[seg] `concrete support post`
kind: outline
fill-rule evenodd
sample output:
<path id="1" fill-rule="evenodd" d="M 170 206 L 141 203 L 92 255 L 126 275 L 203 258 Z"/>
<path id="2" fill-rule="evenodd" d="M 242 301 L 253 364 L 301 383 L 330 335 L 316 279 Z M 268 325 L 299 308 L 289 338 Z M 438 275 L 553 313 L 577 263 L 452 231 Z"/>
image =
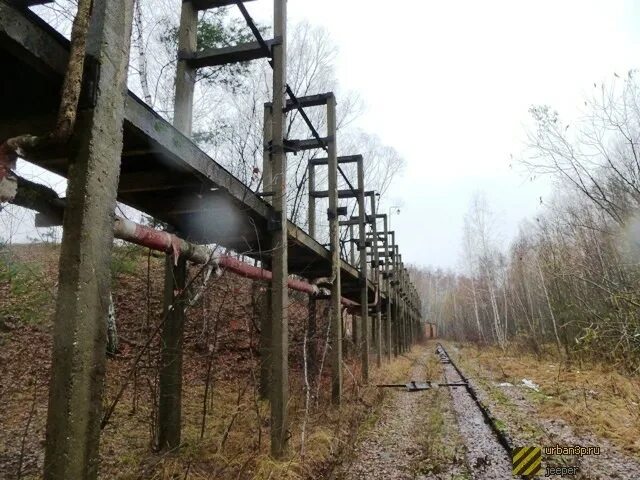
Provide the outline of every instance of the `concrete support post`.
<path id="1" fill-rule="evenodd" d="M 403 353 L 407 352 L 407 348 L 408 344 L 407 339 L 407 325 L 405 296 L 404 271 L 404 266 L 402 261 L 402 257 L 400 254 L 399 259 L 399 268 L 400 290 L 400 302 L 401 314 L 402 336 L 402 349 Z"/>
<path id="2" fill-rule="evenodd" d="M 358 212 L 358 242 L 359 260 L 360 266 L 359 270 L 360 292 L 360 337 L 361 365 L 361 373 L 363 383 L 368 383 L 369 377 L 369 342 L 368 301 L 367 268 L 366 237 L 366 208 L 364 190 L 364 169 L 363 160 L 361 157 L 357 163 Z"/>
<path id="3" fill-rule="evenodd" d="M 358 316 L 351 313 L 352 335 L 352 341 L 354 352 L 357 355 L 359 343 L 359 337 Z M 349 228 L 350 244 L 350 264 L 355 267 L 356 263 L 356 257 L 355 253 L 356 249 L 356 240 L 354 234 L 354 226 L 350 224 Z"/>
<path id="4" fill-rule="evenodd" d="M 387 360 L 390 361 L 392 352 L 392 340 L 391 317 L 391 297 L 390 272 L 389 240 L 388 223 L 387 214 L 383 215 L 384 229 L 384 240 L 383 245 L 385 254 L 384 277 L 385 290 L 387 298 L 385 314 L 385 351 L 387 356 Z"/>
<path id="5" fill-rule="evenodd" d="M 308 300 L 308 312 L 307 335 L 308 340 L 307 351 L 307 365 L 310 372 L 314 372 L 316 368 L 316 343 L 317 315 L 316 300 L 314 296 L 309 295 Z M 316 237 L 316 198 L 312 194 L 316 189 L 316 174 L 315 165 L 309 160 L 308 167 L 308 231 L 310 236 L 315 239 Z"/>
<path id="6" fill-rule="evenodd" d="M 399 352 L 404 354 L 405 350 L 405 339 L 403 307 L 402 294 L 402 265 L 401 256 L 398 252 L 398 247 L 396 244 L 396 270 L 397 292 L 398 314 L 399 342 Z"/>
<path id="7" fill-rule="evenodd" d="M 272 134 L 273 110 L 270 103 L 266 103 L 264 106 L 263 117 L 263 157 L 262 168 L 263 172 L 262 177 L 262 189 L 265 194 L 264 197 L 265 201 L 271 204 L 272 202 L 272 194 L 270 193 L 273 189 L 272 178 L 272 167 L 271 148 Z"/>
<path id="8" fill-rule="evenodd" d="M 175 451 L 179 448 L 181 436 L 181 402 L 182 380 L 183 343 L 184 323 L 185 319 L 183 290 L 186 283 L 186 261 L 183 257 L 176 260 L 173 256 L 167 255 L 165 269 L 164 311 L 163 315 L 164 321 L 161 334 L 161 357 L 159 377 L 158 444 L 161 450 Z"/>
<path id="9" fill-rule="evenodd" d="M 416 321 L 413 292 L 413 287 L 414 286 L 410 285 L 409 300 L 409 305 L 411 318 L 412 330 L 412 343 L 416 343 L 418 340 L 418 336 L 419 334 Z"/>
<path id="10" fill-rule="evenodd" d="M 399 300 L 398 259 L 398 248 L 395 241 L 395 232 L 392 232 L 392 247 L 394 259 L 393 262 L 393 281 L 394 287 L 393 296 L 394 300 L 393 317 L 395 341 L 395 353 L 397 357 L 401 352 L 401 338 Z"/>
<path id="11" fill-rule="evenodd" d="M 397 287 L 396 283 L 397 273 L 397 267 L 395 253 L 395 232 L 392 231 L 388 233 L 391 237 L 391 241 L 389 246 L 390 252 L 391 264 L 390 281 L 391 291 L 390 295 L 391 303 L 391 316 L 392 334 L 393 354 L 397 357 L 399 353 L 399 340 L 398 323 L 397 300 Z"/>
<path id="12" fill-rule="evenodd" d="M 110 265 L 113 237 L 113 226 L 122 147 L 122 132 L 133 5 L 133 0 L 94 0 L 86 52 L 95 58 L 99 69 L 95 101 L 91 109 L 80 112 L 71 145 L 66 204 L 63 223 L 63 233 L 59 263 L 59 282 L 53 331 L 53 350 L 47 419 L 44 476 L 46 480 L 80 479 L 89 480 L 97 478 L 99 459 L 99 441 L 105 368 L 106 330 L 111 278 Z"/>
<path id="13" fill-rule="evenodd" d="M 287 160 L 284 148 L 286 92 L 286 38 L 287 0 L 274 0 L 274 38 L 279 38 L 283 41 L 272 46 L 273 79 L 272 152 L 272 181 L 274 220 L 274 229 L 272 233 L 272 268 L 273 276 L 272 285 L 271 376 L 270 391 L 271 413 L 271 454 L 276 458 L 282 458 L 286 452 L 288 417 L 287 413 L 288 399 L 288 292 L 287 288 L 288 270 L 287 204 L 286 187 Z"/>
<path id="14" fill-rule="evenodd" d="M 315 179 L 316 175 L 315 166 L 313 163 L 309 162 L 308 169 L 308 231 L 310 236 L 315 239 L 316 237 L 316 199 L 312 192 L 314 192 L 316 188 L 316 183 Z"/>
<path id="15" fill-rule="evenodd" d="M 407 271 L 407 279 L 409 283 L 409 299 L 408 297 L 410 315 L 412 327 L 412 344 L 417 343 L 418 339 L 418 334 L 419 334 L 416 321 L 413 292 L 413 286 L 411 283 L 411 279 Z"/>
<path id="16" fill-rule="evenodd" d="M 317 333 L 317 308 L 315 296 L 309 295 L 308 304 L 307 345 L 307 366 L 309 374 L 313 375 L 317 370 L 317 341 L 316 337 Z"/>
<path id="17" fill-rule="evenodd" d="M 331 332 L 331 353 L 332 383 L 332 402 L 337 405 L 341 404 L 342 390 L 342 318 L 341 295 L 341 268 L 338 205 L 338 164 L 336 135 L 337 131 L 336 110 L 336 99 L 332 95 L 327 101 L 327 134 L 329 139 L 328 146 L 328 180 L 329 206 L 328 210 L 330 245 L 332 265 L 331 306 L 330 312 Z"/>
<path id="18" fill-rule="evenodd" d="M 406 305 L 407 315 L 408 337 L 408 343 L 409 349 L 413 345 L 414 341 L 414 329 L 412 313 L 411 308 L 410 293 L 410 289 L 406 282 L 407 280 L 405 276 L 405 285 L 407 285 L 407 290 Z"/>
<path id="19" fill-rule="evenodd" d="M 413 345 L 414 341 L 414 329 L 412 313 L 411 309 L 410 292 L 410 287 L 408 274 L 405 269 L 405 277 L 406 299 L 407 320 L 408 336 L 408 346 L 409 348 Z"/>
<path id="20" fill-rule="evenodd" d="M 259 343 L 260 361 L 260 371 L 259 394 L 261 398 L 265 399 L 269 397 L 269 392 L 271 380 L 271 341 L 272 319 L 273 315 L 272 308 L 272 294 L 271 283 L 267 282 L 265 286 L 266 290 L 263 299 L 260 317 L 261 327 Z M 272 139 L 272 106 L 268 103 L 264 105 L 263 124 L 263 162 L 262 191 L 268 194 L 264 197 L 267 202 L 272 203 L 272 196 L 267 193 L 273 191 L 272 178 L 272 169 L 271 148 L 270 143 Z M 262 259 L 263 268 L 271 270 L 271 263 L 266 259 Z"/>
<path id="21" fill-rule="evenodd" d="M 180 58 L 183 54 L 187 56 L 196 52 L 197 46 L 197 12 L 191 1 L 184 1 L 181 6 L 181 12 L 180 23 L 178 33 L 178 58 L 176 75 L 175 90 L 173 125 L 180 131 L 188 137 L 191 137 L 192 129 L 193 103 L 195 84 L 195 70 L 189 67 L 188 62 Z"/>
<path id="22" fill-rule="evenodd" d="M 375 265 L 374 274 L 374 281 L 377 289 L 380 292 L 382 285 L 380 278 L 379 245 L 379 240 L 377 228 L 377 213 L 376 196 L 373 192 L 370 197 L 371 198 L 372 232 L 372 254 L 373 265 Z M 376 365 L 379 369 L 382 364 L 382 333 L 381 310 L 381 294 L 379 294 L 375 307 L 375 323 L 374 336 L 376 352 Z"/>
<path id="23" fill-rule="evenodd" d="M 356 259 L 355 254 L 354 230 L 354 226 L 350 225 L 349 227 L 350 245 L 350 261 L 351 265 L 355 266 Z"/>
<path id="24" fill-rule="evenodd" d="M 181 432 L 182 341 L 184 324 L 184 309 L 178 304 L 186 275 L 186 263 L 167 254 L 165 266 L 164 315 L 165 321 L 162 331 L 160 375 L 159 380 L 158 443 L 161 449 L 175 450 L 179 447 Z M 187 137 L 191 137 L 192 121 L 192 109 L 195 84 L 195 72 L 190 68 L 185 60 L 178 60 L 176 76 L 173 125 Z M 178 53 L 192 53 L 196 51 L 197 13 L 191 2 L 183 2 L 178 33 Z"/>

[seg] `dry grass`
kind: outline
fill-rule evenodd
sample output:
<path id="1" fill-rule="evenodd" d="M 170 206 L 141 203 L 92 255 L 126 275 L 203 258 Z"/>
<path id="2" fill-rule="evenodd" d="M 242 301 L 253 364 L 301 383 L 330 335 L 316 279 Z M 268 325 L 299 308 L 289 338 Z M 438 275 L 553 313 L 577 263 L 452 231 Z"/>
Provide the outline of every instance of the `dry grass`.
<path id="1" fill-rule="evenodd" d="M 376 419 L 376 413 L 384 401 L 387 391 L 374 387 L 377 381 L 398 381 L 406 379 L 412 360 L 403 357 L 374 372 L 369 386 L 354 384 L 352 379 L 345 379 L 345 401 L 339 409 L 331 406 L 325 389 L 318 405 L 307 418 L 304 458 L 301 454 L 301 429 L 304 413 L 304 399 L 302 386 L 292 382 L 289 408 L 290 428 L 289 454 L 283 461 L 275 461 L 269 457 L 269 407 L 266 401 L 256 400 L 250 390 L 239 396 L 242 384 L 230 383 L 217 383 L 204 437 L 200 440 L 200 428 L 203 387 L 186 386 L 184 393 L 184 405 L 183 446 L 178 454 L 165 456 L 149 455 L 147 423 L 144 418 L 148 412 L 140 410 L 138 421 L 123 412 L 112 421 L 118 428 L 104 436 L 102 446 L 103 472 L 117 472 L 117 477 L 125 480 L 143 478 L 166 480 L 174 478 L 207 479 L 298 479 L 325 476 L 351 448 L 357 435 L 362 433 Z M 220 443 L 227 433 L 224 446 Z"/>
<path id="2" fill-rule="evenodd" d="M 329 371 L 326 363 L 319 399 L 313 398 L 307 421 L 304 456 L 302 452 L 301 424 L 305 415 L 305 398 L 302 377 L 302 338 L 306 316 L 307 297 L 293 295 L 290 310 L 290 450 L 285 461 L 273 461 L 269 455 L 269 403 L 256 397 L 254 375 L 257 371 L 255 353 L 256 332 L 251 327 L 251 282 L 231 276 L 224 276 L 211 284 L 201 304 L 190 311 L 185 334 L 182 447 L 178 453 L 160 454 L 153 451 L 152 418 L 158 351 L 157 341 L 137 366 L 137 390 L 134 397 L 133 381 L 127 388 L 102 435 L 100 479 L 281 479 L 324 478 L 350 449 L 360 431 L 373 422 L 387 392 L 373 386 L 377 383 L 405 380 L 413 360 L 402 357 L 378 370 L 372 367 L 370 385 L 359 385 L 360 374 L 356 359 L 346 357 L 344 373 L 344 403 L 339 410 L 330 404 Z M 23 480 L 41 477 L 47 404 L 47 389 L 51 351 L 50 327 L 55 295 L 48 290 L 40 305 L 27 302 L 36 287 L 14 288 L 23 268 L 36 271 L 48 285 L 56 285 L 58 246 L 25 245 L 13 248 L 8 258 L 15 263 L 15 269 L 0 277 L 0 311 L 22 308 L 0 332 L 0 363 L 3 373 L 0 389 L 3 411 L 0 417 L 0 478 L 15 478 L 22 437 L 26 436 Z M 163 259 L 151 257 L 150 276 L 147 281 L 147 257 L 145 250 L 122 247 L 114 252 L 114 294 L 122 352 L 108 361 L 104 405 L 109 405 L 131 368 L 139 345 L 144 343 L 149 328 L 157 324 L 162 309 Z M 205 382 L 210 343 L 216 345 L 204 435 L 200 438 Z M 218 317 L 220 321 L 217 343 L 202 334 L 204 319 L 214 322 Z M 38 386 L 35 412 L 25 436 L 25 430 L 36 382 Z M 27 303 L 36 314 L 32 320 L 24 313 Z M 319 313 L 319 330 L 323 331 L 324 314 Z M 145 298 L 148 280 L 151 298 Z"/>
<path id="3" fill-rule="evenodd" d="M 580 433 L 587 433 L 607 439 L 620 448 L 640 458 L 640 378 L 626 376 L 602 364 L 583 365 L 577 368 L 552 358 L 540 360 L 528 353 L 524 353 L 516 347 L 511 347 L 504 352 L 498 348 L 480 348 L 470 345 L 460 346 L 460 360 L 468 375 L 494 382 L 508 382 L 519 385 L 525 377 L 540 386 L 540 393 L 525 388 L 528 399 L 542 418 L 550 420 L 560 418 Z M 505 403 L 506 399 L 500 397 L 500 390 L 491 389 L 495 400 Z"/>
<path id="4" fill-rule="evenodd" d="M 419 418 L 415 419 L 418 442 L 422 456 L 414 469 L 418 474 L 439 476 L 446 475 L 446 478 L 461 479 L 471 478 L 464 460 L 465 447 L 457 427 L 455 415 L 451 407 L 450 394 L 449 390 L 445 388 L 437 388 L 425 395 L 421 406 Z M 440 381 L 442 367 L 435 355 L 430 355 L 425 365 L 425 378 L 435 382 Z M 430 341 L 428 347 L 431 352 L 435 349 L 435 343 Z"/>

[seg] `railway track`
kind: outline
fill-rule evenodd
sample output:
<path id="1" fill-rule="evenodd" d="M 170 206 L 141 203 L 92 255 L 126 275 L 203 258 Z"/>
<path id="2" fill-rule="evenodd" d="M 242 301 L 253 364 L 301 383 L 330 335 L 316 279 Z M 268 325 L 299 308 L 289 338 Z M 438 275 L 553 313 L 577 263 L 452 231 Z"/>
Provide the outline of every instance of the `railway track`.
<path id="1" fill-rule="evenodd" d="M 477 392 L 473 385 L 450 356 L 442 344 L 438 343 L 436 347 L 436 352 L 442 365 L 445 378 L 445 384 L 462 387 L 451 389 L 451 393 L 458 418 L 459 427 L 467 446 L 469 463 L 474 477 L 480 479 L 503 478 L 511 478 L 511 457 L 514 446 L 510 436 L 499 428 L 497 419 L 493 416 L 489 408 L 480 400 Z M 473 406 L 481 413 L 481 417 L 474 411 Z"/>
<path id="2" fill-rule="evenodd" d="M 502 430 L 497 426 L 496 419 L 491 413 L 488 407 L 482 403 L 479 399 L 476 391 L 449 355 L 442 345 L 438 342 L 436 352 L 440 358 L 441 363 L 446 364 L 450 364 L 455 370 L 460 377 L 461 382 L 481 412 L 486 422 L 490 427 L 496 436 L 498 440 L 509 456 L 511 456 L 514 447 L 511 438 Z"/>

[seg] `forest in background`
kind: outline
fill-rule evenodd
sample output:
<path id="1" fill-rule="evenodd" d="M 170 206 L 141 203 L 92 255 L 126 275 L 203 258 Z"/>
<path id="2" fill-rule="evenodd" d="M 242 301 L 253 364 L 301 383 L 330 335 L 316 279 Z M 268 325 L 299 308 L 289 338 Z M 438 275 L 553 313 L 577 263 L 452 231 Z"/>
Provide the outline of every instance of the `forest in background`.
<path id="1" fill-rule="evenodd" d="M 456 339 L 498 345 L 504 349 L 509 342 L 515 342 L 539 355 L 550 349 L 569 360 L 592 359 L 608 363 L 624 371 L 636 373 L 640 370 L 640 216 L 640 86 L 636 71 L 629 71 L 623 78 L 615 73 L 613 82 L 594 84 L 592 96 L 585 99 L 581 117 L 573 124 L 564 123 L 558 112 L 548 106 L 535 106 L 530 109 L 533 124 L 528 133 L 528 144 L 521 158 L 512 162 L 525 168 L 532 181 L 536 176 L 547 175 L 553 179 L 555 187 L 551 200 L 540 198 L 541 212 L 534 218 L 523 221 L 516 237 L 506 246 L 500 237 L 500 217 L 493 210 L 485 194 L 475 195 L 465 218 L 460 271 L 456 272 L 414 267 L 412 273 L 426 306 L 425 318 L 438 324 L 440 335 Z"/>

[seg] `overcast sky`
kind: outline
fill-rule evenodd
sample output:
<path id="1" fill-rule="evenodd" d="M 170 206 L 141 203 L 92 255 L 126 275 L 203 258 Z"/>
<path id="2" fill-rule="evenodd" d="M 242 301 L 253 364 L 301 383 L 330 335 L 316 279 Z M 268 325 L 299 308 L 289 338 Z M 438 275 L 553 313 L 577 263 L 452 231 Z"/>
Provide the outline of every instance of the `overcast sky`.
<path id="1" fill-rule="evenodd" d="M 401 214 L 392 218 L 405 260 L 424 265 L 455 267 L 460 257 L 462 222 L 474 191 L 484 192 L 501 220 L 505 246 L 523 218 L 532 217 L 540 206 L 540 197 L 549 198 L 551 187 L 548 181 L 527 181 L 519 167 L 509 168 L 511 154 L 518 158 L 523 150 L 527 109 L 533 104 L 550 104 L 569 122 L 575 117 L 594 83 L 612 79 L 613 72 L 623 73 L 640 65 L 640 7 L 636 1 L 540 0 L 396 1 L 362 0 L 289 0 L 290 22 L 304 20 L 326 27 L 339 48 L 337 72 L 342 88 L 359 92 L 367 107 L 359 125 L 402 153 L 408 165 L 402 177 L 396 180 L 387 205 L 402 204 Z M 270 0 L 248 3 L 255 17 L 263 20 L 271 7 Z"/>

